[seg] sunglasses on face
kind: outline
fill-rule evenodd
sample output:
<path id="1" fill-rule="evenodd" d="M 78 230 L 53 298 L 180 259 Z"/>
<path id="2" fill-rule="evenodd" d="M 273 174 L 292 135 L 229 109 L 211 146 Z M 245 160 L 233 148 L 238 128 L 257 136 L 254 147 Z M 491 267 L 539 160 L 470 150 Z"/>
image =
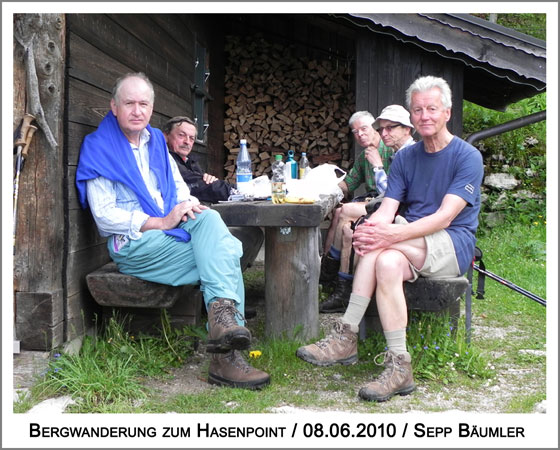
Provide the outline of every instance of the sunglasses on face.
<path id="1" fill-rule="evenodd" d="M 381 127 L 381 126 L 377 128 L 378 133 L 382 134 L 384 130 L 385 130 L 389 132 L 393 130 L 395 128 L 401 126 L 401 124 L 396 124 L 394 125 L 390 125 L 383 127 Z"/>

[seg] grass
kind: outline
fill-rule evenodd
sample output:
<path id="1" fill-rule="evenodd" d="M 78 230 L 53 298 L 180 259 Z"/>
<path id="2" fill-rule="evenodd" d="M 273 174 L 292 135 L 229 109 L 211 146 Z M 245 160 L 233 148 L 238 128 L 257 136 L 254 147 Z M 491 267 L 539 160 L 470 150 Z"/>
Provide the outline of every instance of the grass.
<path id="1" fill-rule="evenodd" d="M 381 335 L 375 333 L 359 344 L 359 364 L 321 368 L 307 364 L 294 356 L 301 343 L 295 340 L 266 338 L 262 324 L 252 328 L 256 341 L 253 349 L 261 350 L 261 356 L 250 360 L 254 366 L 269 373 L 273 381 L 269 387 L 259 392 L 238 389 L 211 387 L 200 393 L 170 395 L 147 387 L 146 380 L 174 383 L 174 369 L 190 361 L 196 340 L 206 338 L 203 328 L 172 329 L 164 314 L 159 335 L 132 335 L 126 332 L 126 318 L 115 317 L 97 337 L 86 337 L 78 356 L 53 351 L 48 370 L 33 387 L 29 396 L 14 404 L 14 413 L 24 412 L 43 399 L 60 395 L 71 395 L 77 403 L 66 410 L 77 413 L 161 413 L 168 412 L 193 413 L 260 413 L 284 406 L 316 409 L 337 409 L 360 412 L 400 412 L 407 410 L 441 411 L 451 408 L 477 408 L 475 396 L 484 394 L 487 389 L 498 389 L 501 383 L 520 383 L 516 394 L 502 400 L 501 412 L 532 412 L 535 405 L 546 397 L 546 358 L 538 352 L 546 349 L 546 308 L 494 281 L 487 279 L 484 299 L 473 299 L 474 326 L 471 346 L 465 342 L 463 317 L 455 330 L 446 317 L 427 314 L 413 314 L 407 334 L 417 382 L 425 391 L 441 400 L 427 403 L 422 395 L 397 397 L 383 404 L 363 402 L 357 398 L 357 390 L 383 369 L 374 363 L 374 356 L 385 350 L 385 342 Z M 506 224 L 481 235 L 478 245 L 483 249 L 485 268 L 544 298 L 546 281 L 545 226 L 541 224 L 531 226 Z M 258 292 L 263 273 L 247 272 L 248 291 Z M 501 339 L 487 330 L 497 330 L 506 336 Z M 201 376 L 205 375 L 206 361 L 201 368 Z M 468 407 L 469 397 L 473 397 L 473 404 Z M 526 385 L 534 388 L 527 392 Z"/>
<path id="2" fill-rule="evenodd" d="M 115 316 L 109 320 L 100 337 L 85 336 L 80 351 L 77 355 L 53 351 L 46 373 L 41 374 L 42 378 L 31 390 L 33 398 L 39 399 L 60 395 L 70 395 L 78 400 L 78 412 L 106 412 L 110 405 L 126 405 L 131 402 L 146 399 L 149 393 L 141 381 L 144 377 L 164 376 L 170 368 L 180 366 L 192 351 L 196 335 L 195 330 L 173 330 L 169 324 L 169 319 L 165 313 L 162 316 L 162 325 L 159 336 L 142 335 L 136 336 L 125 331 L 128 318 Z"/>

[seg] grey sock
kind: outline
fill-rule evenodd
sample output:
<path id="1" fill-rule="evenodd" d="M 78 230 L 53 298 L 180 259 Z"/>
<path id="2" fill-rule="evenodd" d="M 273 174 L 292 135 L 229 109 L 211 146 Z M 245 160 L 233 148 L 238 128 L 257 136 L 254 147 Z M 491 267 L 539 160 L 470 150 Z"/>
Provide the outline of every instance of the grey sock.
<path id="1" fill-rule="evenodd" d="M 358 333 L 359 329 L 359 325 L 362 319 L 371 299 L 352 293 L 349 300 L 349 304 L 345 313 L 341 320 L 344 323 L 350 324 L 350 328 L 354 333 Z"/>
<path id="2" fill-rule="evenodd" d="M 393 351 L 396 355 L 407 353 L 406 338 L 406 328 L 389 331 L 384 331 L 384 335 L 386 339 L 388 349 Z"/>

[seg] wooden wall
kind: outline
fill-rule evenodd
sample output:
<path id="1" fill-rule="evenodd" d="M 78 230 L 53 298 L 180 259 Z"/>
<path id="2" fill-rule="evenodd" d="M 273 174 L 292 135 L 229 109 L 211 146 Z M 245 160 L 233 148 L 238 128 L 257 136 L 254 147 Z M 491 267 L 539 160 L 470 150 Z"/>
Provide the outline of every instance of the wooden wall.
<path id="1" fill-rule="evenodd" d="M 85 211 L 79 205 L 75 183 L 75 175 L 81 143 L 85 135 L 94 131 L 109 109 L 111 91 L 116 79 L 127 72 L 144 72 L 154 84 L 155 102 L 151 125 L 160 128 L 168 118 L 177 115 L 193 115 L 193 102 L 191 85 L 194 81 L 195 42 L 205 46 L 210 54 L 210 92 L 214 99 L 210 106 L 209 115 L 212 126 L 209 131 L 208 146 L 197 146 L 196 150 L 210 167 L 221 167 L 222 159 L 223 101 L 223 41 L 215 22 L 210 27 L 203 16 L 136 14 L 67 14 L 68 69 L 67 74 L 67 141 L 66 164 L 67 174 L 65 207 L 67 223 L 66 283 L 65 340 L 70 340 L 90 325 L 97 308 L 85 284 L 85 275 L 109 261 L 105 238 L 100 237 L 89 210 Z"/>
<path id="2" fill-rule="evenodd" d="M 14 290 L 14 341 L 20 341 L 21 347 L 29 349 L 49 349 L 62 343 L 64 336 L 63 307 L 64 292 L 63 265 L 64 233 L 63 188 L 63 122 L 65 49 L 64 14 L 16 14 L 13 21 L 20 31 L 24 41 L 30 43 L 30 50 L 27 54 L 21 45 L 14 39 L 13 77 L 14 95 L 13 101 L 14 129 L 19 125 L 25 112 L 44 117 L 46 125 L 41 125 L 37 122 L 38 129 L 33 138 L 19 179 L 16 238 L 14 244 L 13 270 Z M 35 88 L 26 83 L 27 76 L 34 72 Z M 55 141 L 48 140 L 46 130 L 49 130 Z M 12 301 L 5 297 L 4 302 Z M 5 254 L 10 250 L 4 248 Z"/>
<path id="3" fill-rule="evenodd" d="M 463 68 L 452 60 L 442 58 L 410 44 L 406 45 L 392 37 L 361 30 L 357 37 L 356 99 L 356 109 L 361 110 L 369 110 L 376 118 L 385 106 L 392 104 L 399 104 L 405 107 L 405 92 L 412 82 L 419 77 L 425 75 L 432 75 L 444 78 L 450 85 L 453 97 L 452 115 L 448 127 L 452 133 L 461 136 L 462 132 Z"/>

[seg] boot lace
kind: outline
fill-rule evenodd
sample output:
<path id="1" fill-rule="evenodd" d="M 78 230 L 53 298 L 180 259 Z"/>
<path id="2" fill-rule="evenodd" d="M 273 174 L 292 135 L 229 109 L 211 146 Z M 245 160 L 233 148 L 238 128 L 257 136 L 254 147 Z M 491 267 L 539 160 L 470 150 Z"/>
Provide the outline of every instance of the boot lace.
<path id="1" fill-rule="evenodd" d="M 231 353 L 231 363 L 244 372 L 247 373 L 251 372 L 251 371 L 255 369 L 246 361 L 238 351 L 234 350 Z"/>
<path id="2" fill-rule="evenodd" d="M 226 327 L 238 326 L 236 318 L 240 319 L 246 325 L 246 320 L 242 314 L 234 307 L 233 302 L 224 301 L 219 303 L 214 307 L 215 315 L 215 319 L 216 323 L 220 324 Z"/>
<path id="3" fill-rule="evenodd" d="M 337 320 L 334 324 L 333 329 L 330 334 L 316 343 L 317 346 L 321 348 L 326 348 L 330 343 L 334 339 L 342 340 L 347 338 L 343 335 L 344 331 L 344 324 Z"/>
<path id="4" fill-rule="evenodd" d="M 377 354 L 374 359 L 374 363 L 378 366 L 385 366 L 385 370 L 377 377 L 377 382 L 383 382 L 388 379 L 392 377 L 395 371 L 395 360 L 394 362 L 395 357 L 394 353 L 388 351 Z M 379 356 L 383 356 L 383 361 L 378 362 Z"/>

